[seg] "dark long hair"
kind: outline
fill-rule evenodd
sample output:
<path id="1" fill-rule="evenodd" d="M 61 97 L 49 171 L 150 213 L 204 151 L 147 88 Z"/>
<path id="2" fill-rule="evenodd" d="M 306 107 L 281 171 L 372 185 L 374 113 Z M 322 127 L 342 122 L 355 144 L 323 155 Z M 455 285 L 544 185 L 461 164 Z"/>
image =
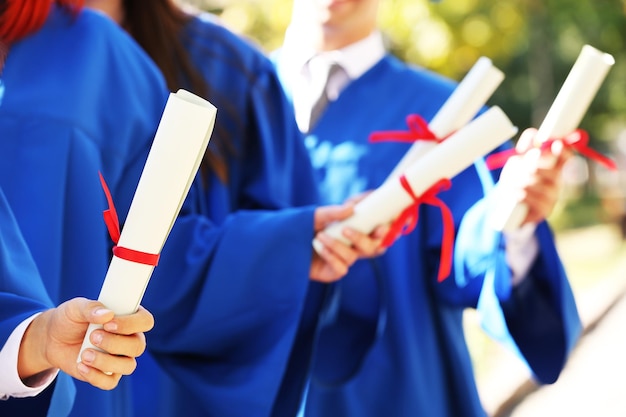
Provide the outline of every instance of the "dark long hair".
<path id="1" fill-rule="evenodd" d="M 171 0 L 150 0 L 149 6 L 145 0 L 124 0 L 124 20 L 121 24 L 143 48 L 161 70 L 170 91 L 176 91 L 186 85 L 193 93 L 206 99 L 211 96 L 211 88 L 200 72 L 194 65 L 181 40 L 181 34 L 185 26 L 192 17 L 184 11 Z M 217 122 L 209 150 L 205 153 L 201 166 L 201 172 L 205 178 L 208 174 L 212 170 L 222 182 L 228 182 L 228 167 L 225 161 L 225 156 L 234 152 L 228 141 L 228 132 Z"/>

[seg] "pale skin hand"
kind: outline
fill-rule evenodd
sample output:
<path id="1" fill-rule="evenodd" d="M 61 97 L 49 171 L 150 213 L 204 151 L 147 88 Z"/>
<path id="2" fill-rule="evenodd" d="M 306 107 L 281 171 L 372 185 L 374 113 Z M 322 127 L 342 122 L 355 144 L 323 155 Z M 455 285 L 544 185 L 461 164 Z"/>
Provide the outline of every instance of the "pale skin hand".
<path id="1" fill-rule="evenodd" d="M 531 223 L 538 223 L 546 219 L 552 212 L 558 200 L 562 184 L 562 169 L 567 160 L 572 156 L 572 151 L 564 146 L 562 142 L 558 141 L 553 143 L 551 148 L 542 151 L 538 148 L 533 148 L 533 140 L 537 132 L 535 128 L 529 128 L 523 132 L 516 146 L 517 153 L 524 154 L 510 158 L 503 170 L 502 178 L 517 187 L 516 194 L 518 201 L 528 205 L 528 213 L 522 224 Z M 508 178 L 514 174 L 516 178 Z"/>
<path id="2" fill-rule="evenodd" d="M 337 281 L 347 273 L 350 266 L 360 258 L 374 257 L 384 253 L 385 249 L 380 244 L 388 229 L 387 225 L 379 227 L 368 235 L 347 227 L 342 231 L 343 235 L 350 243 L 346 244 L 327 235 L 322 230 L 332 222 L 344 220 L 353 214 L 353 204 L 349 203 L 339 206 L 327 206 L 316 209 L 314 217 L 314 229 L 316 233 L 316 239 L 323 245 L 320 254 L 313 250 L 313 257 L 310 272 L 310 280 L 328 283 Z"/>
<path id="3" fill-rule="evenodd" d="M 146 343 L 144 333 L 152 329 L 154 322 L 153 316 L 141 306 L 136 313 L 125 316 L 116 316 L 99 302 L 82 298 L 75 298 L 37 316 L 30 324 L 23 337 L 18 356 L 18 374 L 23 380 L 46 370 L 58 368 L 75 378 L 89 383 L 101 389 L 108 390 L 115 388 L 122 376 L 131 374 L 137 368 L 135 359 L 145 351 Z M 102 352 L 86 348 L 81 357 L 82 363 L 76 362 L 89 323 L 102 324 L 104 328 L 91 333 L 90 342 L 107 352 Z"/>

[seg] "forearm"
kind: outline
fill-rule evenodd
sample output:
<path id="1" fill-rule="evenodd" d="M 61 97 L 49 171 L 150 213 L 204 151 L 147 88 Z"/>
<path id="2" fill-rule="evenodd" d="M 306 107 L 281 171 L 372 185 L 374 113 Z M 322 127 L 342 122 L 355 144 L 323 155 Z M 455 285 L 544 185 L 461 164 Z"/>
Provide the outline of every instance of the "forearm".
<path id="1" fill-rule="evenodd" d="M 51 370 L 53 367 L 47 359 L 46 348 L 47 341 L 46 340 L 51 311 L 49 310 L 34 318 L 25 331 L 19 348 L 17 368 L 19 377 L 26 382 L 30 378 L 43 372 Z"/>
<path id="2" fill-rule="evenodd" d="M 0 369 L 4 370 L 0 375 L 0 399 L 5 399 L 9 397 L 14 397 L 19 398 L 36 396 L 46 388 L 55 378 L 59 369 L 52 369 L 48 372 L 37 374 L 30 378 L 22 379 L 18 373 L 18 357 L 21 344 L 26 329 L 39 313 L 36 314 L 24 320 L 18 325 L 14 329 L 0 350 Z"/>

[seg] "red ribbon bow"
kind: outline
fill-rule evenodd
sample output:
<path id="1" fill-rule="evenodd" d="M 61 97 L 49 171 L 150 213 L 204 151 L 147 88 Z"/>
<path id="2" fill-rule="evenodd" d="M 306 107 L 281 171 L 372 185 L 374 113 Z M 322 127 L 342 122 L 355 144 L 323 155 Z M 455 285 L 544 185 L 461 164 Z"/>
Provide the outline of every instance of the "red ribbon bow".
<path id="1" fill-rule="evenodd" d="M 392 223 L 389 231 L 383 240 L 382 245 L 388 248 L 401 234 L 404 235 L 411 233 L 417 224 L 419 211 L 418 210 L 420 204 L 427 204 L 439 207 L 441 209 L 443 224 L 443 230 L 442 245 L 438 278 L 439 283 L 449 276 L 451 270 L 454 238 L 454 222 L 452 212 L 443 201 L 436 197 L 437 193 L 443 190 L 447 190 L 451 185 L 450 179 L 442 179 L 433 185 L 420 196 L 416 196 L 407 180 L 405 176 L 401 175 L 399 179 L 402 186 L 407 193 L 411 196 L 413 203 L 402 212 Z"/>
<path id="2" fill-rule="evenodd" d="M 109 208 L 103 211 L 103 217 L 112 241 L 116 244 L 113 248 L 113 254 L 119 258 L 133 262 L 154 266 L 158 264 L 160 254 L 152 254 L 131 249 L 123 247 L 117 246 L 120 236 L 119 219 L 108 187 L 101 173 L 99 173 L 102 186 L 105 193 Z"/>
<path id="3" fill-rule="evenodd" d="M 385 131 L 375 132 L 370 135 L 369 140 L 371 142 L 377 142 L 390 140 L 394 140 L 402 142 L 407 142 L 411 143 L 420 140 L 439 142 L 444 139 L 438 138 L 430 129 L 427 123 L 421 116 L 414 114 L 406 116 L 406 122 L 409 129 L 408 131 Z"/>
<path id="4" fill-rule="evenodd" d="M 594 150 L 588 146 L 589 136 L 585 130 L 578 129 L 561 139 L 555 138 L 549 139 L 541 144 L 540 149 L 542 150 L 549 149 L 555 141 L 561 140 L 565 146 L 572 149 L 580 154 L 601 164 L 610 170 L 617 170 L 617 166 L 614 161 Z M 486 164 L 489 169 L 494 169 L 503 167 L 506 162 L 511 156 L 518 155 L 518 152 L 514 149 L 511 149 L 492 154 L 486 158 Z"/>

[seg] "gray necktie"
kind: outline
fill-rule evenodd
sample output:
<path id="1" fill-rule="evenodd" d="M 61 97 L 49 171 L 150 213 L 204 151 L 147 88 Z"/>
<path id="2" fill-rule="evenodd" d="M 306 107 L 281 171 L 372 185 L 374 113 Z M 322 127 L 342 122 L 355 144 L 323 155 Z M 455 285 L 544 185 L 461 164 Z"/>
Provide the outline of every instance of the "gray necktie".
<path id="1" fill-rule="evenodd" d="M 311 131 L 317 121 L 323 112 L 329 101 L 326 87 L 328 82 L 334 75 L 343 70 L 343 68 L 338 64 L 333 62 L 328 66 L 325 74 L 325 78 L 324 82 L 318 97 L 313 103 L 309 120 L 308 131 Z"/>

